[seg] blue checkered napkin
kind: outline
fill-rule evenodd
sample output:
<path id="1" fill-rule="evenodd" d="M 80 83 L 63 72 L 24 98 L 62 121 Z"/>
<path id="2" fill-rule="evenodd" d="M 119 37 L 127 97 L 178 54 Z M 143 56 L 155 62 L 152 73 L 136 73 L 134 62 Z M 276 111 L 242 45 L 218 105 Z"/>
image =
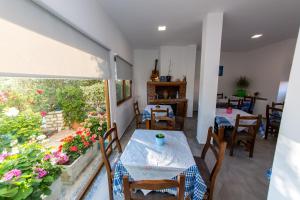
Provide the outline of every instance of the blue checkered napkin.
<path id="1" fill-rule="evenodd" d="M 185 189 L 185 197 L 191 197 L 192 200 L 199 200 L 203 199 L 205 193 L 207 188 L 200 174 L 196 165 L 194 165 L 182 173 L 186 176 Z M 113 183 L 113 188 L 114 196 L 116 196 L 120 198 L 123 198 L 123 185 L 122 187 L 123 180 L 123 176 L 127 175 L 128 177 L 129 175 L 129 180 L 133 180 L 125 168 L 122 164 L 120 160 L 115 167 L 115 171 Z M 172 189 L 162 190 L 159 192 L 167 192 L 172 193 L 176 192 L 176 188 L 170 188 Z M 177 176 L 173 178 L 171 179 L 173 180 L 177 180 Z"/>
<path id="2" fill-rule="evenodd" d="M 232 125 L 225 117 L 217 116 L 215 118 L 216 124 L 217 122 L 218 127 L 232 127 Z"/>

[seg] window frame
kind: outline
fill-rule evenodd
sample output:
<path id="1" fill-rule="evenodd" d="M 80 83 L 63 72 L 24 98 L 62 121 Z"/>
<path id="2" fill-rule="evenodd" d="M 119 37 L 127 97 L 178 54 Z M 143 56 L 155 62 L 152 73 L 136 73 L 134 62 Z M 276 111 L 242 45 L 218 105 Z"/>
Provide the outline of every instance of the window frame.
<path id="1" fill-rule="evenodd" d="M 117 106 L 121 105 L 123 103 L 132 98 L 132 80 L 122 80 L 122 92 L 123 96 L 122 94 L 123 98 L 121 100 L 117 101 Z M 126 81 L 130 81 L 130 94 L 127 98 L 126 95 L 126 86 L 125 88 L 126 84 Z M 117 95 L 117 90 L 116 92 L 116 97 Z M 117 79 L 115 82 L 117 83 Z"/>

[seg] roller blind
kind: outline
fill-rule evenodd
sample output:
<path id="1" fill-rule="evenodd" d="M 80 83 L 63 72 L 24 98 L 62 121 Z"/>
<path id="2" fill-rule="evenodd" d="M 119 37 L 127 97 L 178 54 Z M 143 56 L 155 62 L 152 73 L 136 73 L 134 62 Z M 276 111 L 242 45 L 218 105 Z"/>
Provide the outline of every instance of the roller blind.
<path id="1" fill-rule="evenodd" d="M 49 13 L 27 1 L 14 1 L 15 9 L 22 8 L 23 12 L 14 12 L 12 20 L 9 14 L 4 12 L 11 12 L 11 9 L 1 9 L 2 15 L 0 19 L 1 34 L 0 41 L 0 50 L 1 54 L 0 65 L 0 75 L 35 76 L 58 77 L 76 77 L 102 79 L 106 79 L 110 78 L 109 61 L 109 51 L 100 45 L 79 32 Z"/>
<path id="2" fill-rule="evenodd" d="M 132 80 L 133 78 L 132 64 L 131 64 L 119 56 L 115 56 L 116 68 L 116 79 L 119 80 Z"/>

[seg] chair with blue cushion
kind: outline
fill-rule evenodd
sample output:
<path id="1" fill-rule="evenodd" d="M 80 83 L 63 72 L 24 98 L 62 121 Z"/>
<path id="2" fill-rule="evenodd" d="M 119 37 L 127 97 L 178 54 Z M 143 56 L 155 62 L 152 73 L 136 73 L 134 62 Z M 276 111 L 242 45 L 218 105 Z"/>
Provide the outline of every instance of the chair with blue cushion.
<path id="1" fill-rule="evenodd" d="M 110 153 L 113 151 L 114 143 L 116 147 L 119 154 L 123 153 L 122 152 L 122 149 L 118 136 L 117 126 L 116 123 L 113 123 L 113 127 L 106 131 L 106 133 L 102 136 L 99 137 L 100 147 L 101 152 L 103 161 L 107 172 L 108 182 L 109 190 L 109 194 L 110 200 L 113 200 L 113 179 L 114 175 L 113 168 L 110 163 L 109 158 Z M 108 141 L 108 144 L 106 144 L 106 141 Z"/>
<path id="2" fill-rule="evenodd" d="M 275 106 L 273 107 L 272 105 L 272 107 L 268 105 L 266 107 L 266 124 L 265 135 L 265 139 L 267 139 L 269 134 L 272 134 L 276 136 L 278 135 L 281 121 L 281 117 L 282 115 L 283 109 L 275 107 L 276 105 L 272 104 Z"/>

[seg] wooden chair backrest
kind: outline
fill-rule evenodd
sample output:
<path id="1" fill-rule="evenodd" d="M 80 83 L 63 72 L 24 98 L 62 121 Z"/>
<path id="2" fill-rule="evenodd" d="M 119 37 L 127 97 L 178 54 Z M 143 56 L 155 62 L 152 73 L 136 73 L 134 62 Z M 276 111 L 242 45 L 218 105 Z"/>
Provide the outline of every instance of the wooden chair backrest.
<path id="1" fill-rule="evenodd" d="M 254 140 L 259 129 L 262 117 L 261 115 L 255 116 L 241 116 L 239 113 L 236 118 L 236 121 L 235 126 L 233 132 L 233 134 L 237 134 L 239 130 L 239 128 L 246 128 L 245 131 L 246 131 L 254 137 Z M 252 121 L 250 122 L 246 123 L 248 122 L 246 121 Z M 255 123 L 252 122 L 255 121 Z"/>
<path id="2" fill-rule="evenodd" d="M 175 118 L 172 118 L 168 116 L 169 113 L 169 109 L 163 110 L 164 109 L 156 110 L 151 109 L 151 129 L 156 130 L 175 130 Z M 166 113 L 166 115 L 160 116 L 156 116 L 156 113 Z M 163 121 L 167 123 L 166 124 L 165 126 L 160 124 L 159 125 L 159 121 Z"/>
<path id="3" fill-rule="evenodd" d="M 223 93 L 218 93 L 217 96 L 218 99 L 223 99 L 224 95 Z"/>
<path id="4" fill-rule="evenodd" d="M 270 120 L 271 118 L 279 120 L 281 120 L 281 116 L 282 116 L 283 109 L 276 107 L 272 106 L 271 108 L 268 104 L 266 107 L 266 121 L 269 122 L 270 122 Z M 279 114 L 280 116 L 277 115 Z"/>
<path id="5" fill-rule="evenodd" d="M 177 188 L 177 195 L 178 196 L 174 197 L 174 200 L 184 200 L 185 184 L 185 175 L 180 174 L 182 175 L 179 175 L 177 180 L 147 180 L 133 181 L 129 181 L 129 180 L 128 176 L 124 176 L 123 179 L 124 194 L 125 200 L 135 200 L 136 198 L 131 197 L 132 191 L 139 189 L 152 190 L 160 190 L 172 188 Z M 167 199 L 173 199 L 169 197 L 168 197 Z"/>
<path id="6" fill-rule="evenodd" d="M 138 102 L 136 102 L 133 104 L 135 115 L 138 116 L 140 115 L 140 112 Z"/>
<path id="7" fill-rule="evenodd" d="M 250 104 L 247 111 L 248 113 L 252 113 L 253 112 L 253 108 L 256 100 L 256 98 L 251 96 L 246 96 L 242 99 L 244 100 L 240 103 L 243 104 L 241 106 L 242 108 L 245 102 L 250 102 Z"/>
<path id="8" fill-rule="evenodd" d="M 242 107 L 243 103 L 243 99 L 230 99 L 229 97 L 228 102 L 228 107 L 234 107 L 232 103 L 235 102 L 237 102 L 237 108 L 240 109 Z"/>
<path id="9" fill-rule="evenodd" d="M 101 152 L 103 161 L 105 165 L 108 174 L 109 176 L 112 172 L 112 169 L 109 160 L 108 152 L 111 148 L 112 150 L 114 142 L 116 146 L 119 153 L 122 153 L 122 149 L 118 136 L 117 126 L 116 123 L 113 123 L 113 127 L 106 131 L 106 133 L 102 136 L 99 137 L 100 147 Z M 105 141 L 109 139 L 110 137 L 111 139 L 106 146 L 105 144 Z"/>
<path id="10" fill-rule="evenodd" d="M 210 193 L 209 195 L 209 199 L 212 199 L 213 194 L 213 190 L 215 185 L 216 178 L 221 168 L 224 157 L 227 144 L 224 140 L 224 129 L 223 127 L 219 128 L 218 133 L 219 134 L 213 133 L 213 129 L 211 126 L 208 130 L 208 133 L 206 143 L 204 147 L 201 155 L 201 159 L 205 160 L 206 155 L 209 149 L 212 151 L 215 157 L 216 161 L 214 166 L 211 172 L 210 173 L 210 184 L 209 189 Z M 211 143 L 212 141 L 213 139 L 213 143 Z"/>
<path id="11" fill-rule="evenodd" d="M 284 102 L 272 102 L 272 106 L 271 107 L 277 108 L 275 107 L 279 108 L 282 108 L 282 110 L 284 106 Z"/>

